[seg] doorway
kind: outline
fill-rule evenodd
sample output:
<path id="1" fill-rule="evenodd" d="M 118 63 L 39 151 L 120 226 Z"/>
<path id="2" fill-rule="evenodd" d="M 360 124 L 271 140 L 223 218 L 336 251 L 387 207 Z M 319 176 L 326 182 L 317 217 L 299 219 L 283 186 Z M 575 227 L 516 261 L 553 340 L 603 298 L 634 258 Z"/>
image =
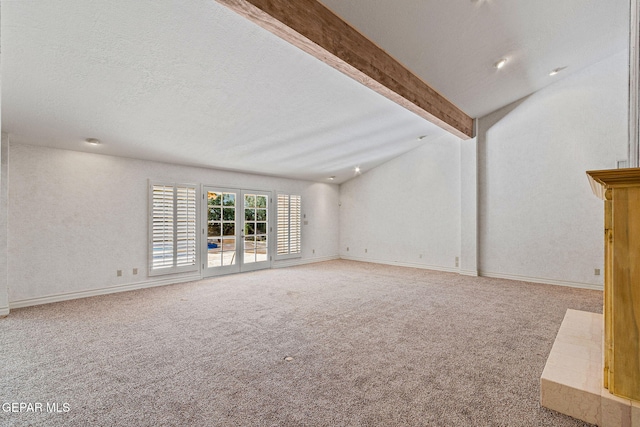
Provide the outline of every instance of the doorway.
<path id="1" fill-rule="evenodd" d="M 270 267 L 271 263 L 270 245 L 271 239 L 270 211 L 271 201 L 271 191 L 245 190 L 204 186 L 203 191 L 203 234 L 205 238 L 202 245 L 203 277 L 256 270 Z"/>

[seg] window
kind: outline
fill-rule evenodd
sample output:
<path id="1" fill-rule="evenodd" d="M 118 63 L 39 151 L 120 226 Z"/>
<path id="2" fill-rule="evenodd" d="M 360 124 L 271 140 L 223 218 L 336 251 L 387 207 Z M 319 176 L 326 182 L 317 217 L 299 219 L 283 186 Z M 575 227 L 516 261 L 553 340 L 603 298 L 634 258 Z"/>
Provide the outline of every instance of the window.
<path id="1" fill-rule="evenodd" d="M 150 242 L 149 246 L 150 260 L 149 275 L 166 274 L 197 270 L 197 223 L 196 212 L 197 190 L 195 185 L 156 183 L 150 183 Z"/>
<path id="2" fill-rule="evenodd" d="M 299 195 L 277 194 L 277 251 L 276 256 L 280 258 L 299 257 L 301 253 L 301 198 Z"/>

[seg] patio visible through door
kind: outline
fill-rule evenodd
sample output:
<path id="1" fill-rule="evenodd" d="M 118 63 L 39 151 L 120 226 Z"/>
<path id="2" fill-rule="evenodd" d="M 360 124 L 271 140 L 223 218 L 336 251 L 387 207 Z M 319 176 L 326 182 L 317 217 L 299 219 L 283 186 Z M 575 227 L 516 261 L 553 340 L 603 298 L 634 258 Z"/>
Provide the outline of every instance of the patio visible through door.
<path id="1" fill-rule="evenodd" d="M 204 220 L 203 235 L 207 237 L 203 243 L 203 275 L 208 276 L 255 270 L 270 267 L 270 218 L 271 192 L 211 187 L 204 187 L 204 209 L 203 215 Z"/>

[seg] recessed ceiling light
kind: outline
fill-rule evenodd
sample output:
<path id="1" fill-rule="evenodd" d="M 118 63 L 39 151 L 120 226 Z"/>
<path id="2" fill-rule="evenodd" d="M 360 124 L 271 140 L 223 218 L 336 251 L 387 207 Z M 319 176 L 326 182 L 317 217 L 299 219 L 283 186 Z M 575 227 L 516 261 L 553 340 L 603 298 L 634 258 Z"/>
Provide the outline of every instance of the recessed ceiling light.
<path id="1" fill-rule="evenodd" d="M 332 176 L 327 179 L 331 181 L 335 180 L 335 176 Z"/>
<path id="2" fill-rule="evenodd" d="M 91 145 L 96 146 L 101 144 L 101 141 L 95 138 L 88 138 L 84 140 Z"/>
<path id="3" fill-rule="evenodd" d="M 567 68 L 566 65 L 565 67 L 561 67 L 553 69 L 549 74 L 551 76 L 553 76 L 557 74 L 563 70 Z"/>
<path id="4" fill-rule="evenodd" d="M 361 171 L 360 167 L 355 167 L 354 171 L 356 172 L 354 173 L 360 173 Z"/>
<path id="5" fill-rule="evenodd" d="M 507 63 L 507 59 L 505 58 L 503 58 L 494 64 L 494 67 L 497 69 L 502 69 L 506 64 Z"/>

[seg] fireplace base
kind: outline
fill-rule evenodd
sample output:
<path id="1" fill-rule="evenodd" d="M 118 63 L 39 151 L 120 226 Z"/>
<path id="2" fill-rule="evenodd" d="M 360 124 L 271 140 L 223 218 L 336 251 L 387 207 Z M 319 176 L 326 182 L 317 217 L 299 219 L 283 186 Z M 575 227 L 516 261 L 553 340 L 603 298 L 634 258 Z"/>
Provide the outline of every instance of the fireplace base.
<path id="1" fill-rule="evenodd" d="M 566 313 L 541 376 L 541 406 L 602 427 L 640 427 L 640 403 L 612 395 L 602 384 L 603 372 L 603 315 L 569 309 Z"/>

